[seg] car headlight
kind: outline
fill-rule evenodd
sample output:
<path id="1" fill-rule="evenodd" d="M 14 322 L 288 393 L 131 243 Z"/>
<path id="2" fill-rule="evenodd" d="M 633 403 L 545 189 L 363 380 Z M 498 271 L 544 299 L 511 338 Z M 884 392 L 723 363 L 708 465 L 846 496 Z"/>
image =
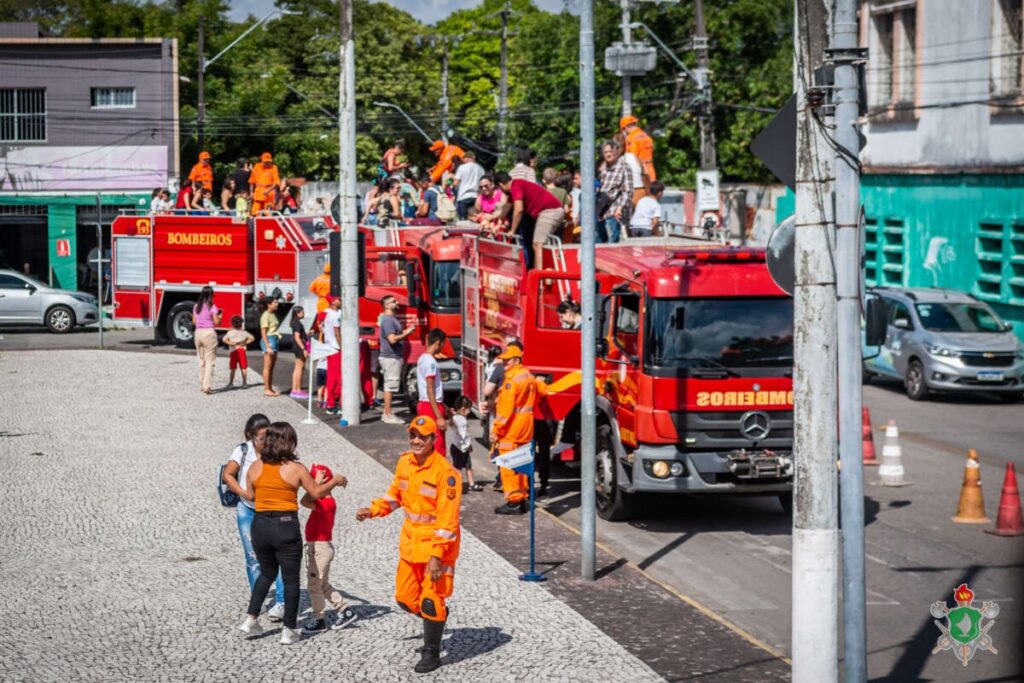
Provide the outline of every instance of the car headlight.
<path id="1" fill-rule="evenodd" d="M 930 344 L 926 346 L 930 355 L 941 357 L 958 357 L 962 354 L 959 351 L 935 344 Z"/>
<path id="2" fill-rule="evenodd" d="M 1016 350 L 1015 357 L 1018 360 L 1024 360 L 1024 347 L 1020 347 Z"/>
<path id="3" fill-rule="evenodd" d="M 81 294 L 72 294 L 72 298 L 80 302 L 91 305 L 97 305 L 97 299 L 92 296 Z"/>

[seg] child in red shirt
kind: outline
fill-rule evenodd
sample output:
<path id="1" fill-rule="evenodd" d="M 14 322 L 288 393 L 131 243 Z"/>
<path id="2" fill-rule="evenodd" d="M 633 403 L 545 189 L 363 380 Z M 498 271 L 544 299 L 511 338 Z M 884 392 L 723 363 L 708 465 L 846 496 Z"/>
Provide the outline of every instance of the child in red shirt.
<path id="1" fill-rule="evenodd" d="M 336 502 L 331 494 L 315 501 L 307 492 L 301 500 L 303 506 L 312 510 L 305 527 L 305 547 L 308 573 L 307 586 L 313 614 L 311 620 L 304 625 L 302 630 L 304 634 L 312 634 L 327 630 L 323 612 L 327 600 L 335 608 L 335 619 L 331 629 L 340 629 L 354 622 L 358 618 L 329 580 L 330 566 L 334 556 L 332 537 L 336 511 Z M 310 469 L 310 473 L 318 483 L 333 478 L 333 473 L 326 465 L 314 464 Z"/>

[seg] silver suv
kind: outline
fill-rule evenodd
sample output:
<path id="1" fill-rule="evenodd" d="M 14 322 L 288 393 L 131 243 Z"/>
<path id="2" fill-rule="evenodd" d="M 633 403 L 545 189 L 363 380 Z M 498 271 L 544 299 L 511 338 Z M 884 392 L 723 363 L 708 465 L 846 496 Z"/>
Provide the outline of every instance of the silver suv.
<path id="1" fill-rule="evenodd" d="M 864 370 L 866 382 L 874 376 L 902 379 L 908 398 L 924 401 L 932 391 L 971 392 L 996 392 L 1006 401 L 1017 401 L 1024 398 L 1024 345 L 988 305 L 967 294 L 952 290 L 935 289 L 875 288 L 870 292 L 878 296 L 886 310 L 885 340 L 880 347 L 865 346 Z"/>
<path id="2" fill-rule="evenodd" d="M 45 325 L 51 332 L 64 333 L 72 331 L 76 325 L 96 323 L 98 312 L 97 298 L 91 294 L 53 288 L 33 278 L 9 269 L 0 269 L 0 325 Z"/>

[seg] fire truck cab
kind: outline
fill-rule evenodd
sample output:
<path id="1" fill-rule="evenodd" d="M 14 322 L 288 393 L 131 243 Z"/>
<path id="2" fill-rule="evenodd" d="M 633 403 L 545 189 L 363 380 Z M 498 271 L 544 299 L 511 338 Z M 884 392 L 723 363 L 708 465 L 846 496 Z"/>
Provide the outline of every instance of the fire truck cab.
<path id="1" fill-rule="evenodd" d="M 192 309 L 202 286 L 213 286 L 216 304 L 223 312 L 221 329 L 229 329 L 231 317 L 241 315 L 250 331 L 258 328 L 259 302 L 276 296 L 281 303 L 278 313 L 284 335 L 290 333 L 290 311 L 299 302 L 309 311 L 315 311 L 316 299 L 309 291 L 310 282 L 321 273 L 327 258 L 328 233 L 338 228 L 329 216 L 270 215 L 240 220 L 232 216 L 208 216 L 163 214 L 123 215 L 115 219 L 112 228 L 113 318 L 120 323 L 155 327 L 156 336 L 186 347 L 193 343 Z"/>
<path id="2" fill-rule="evenodd" d="M 599 295 L 596 348 L 597 462 L 597 509 L 603 519 L 627 519 L 636 493 L 750 493 L 779 495 L 784 508 L 790 508 L 792 485 L 792 380 L 793 300 L 775 285 L 766 268 L 763 250 L 704 244 L 647 244 L 634 240 L 629 244 L 596 246 L 596 288 Z M 558 440 L 573 444 L 567 459 L 579 453 L 580 369 L 580 329 L 564 328 L 556 309 L 562 300 L 581 301 L 578 249 L 572 246 L 545 249 L 543 268 L 527 271 L 520 245 L 483 238 L 464 238 L 462 254 L 464 321 L 462 349 L 464 392 L 481 405 L 488 348 L 503 347 L 510 336 L 523 341 L 525 365 L 549 386 L 545 409 L 560 423 Z"/>

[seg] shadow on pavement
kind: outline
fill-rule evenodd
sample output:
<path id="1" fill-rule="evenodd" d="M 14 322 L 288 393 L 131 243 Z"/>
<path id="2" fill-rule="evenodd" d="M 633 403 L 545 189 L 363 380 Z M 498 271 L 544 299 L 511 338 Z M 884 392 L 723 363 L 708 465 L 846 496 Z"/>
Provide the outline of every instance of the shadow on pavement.
<path id="1" fill-rule="evenodd" d="M 934 403 L 973 405 L 999 405 L 1004 402 L 998 395 L 980 392 L 963 393 L 931 393 L 926 401 Z M 883 379 L 875 378 L 869 385 L 881 390 L 907 398 L 903 384 L 898 380 Z"/>
<path id="2" fill-rule="evenodd" d="M 497 627 L 466 628 L 458 628 L 448 631 L 448 637 L 442 644 L 442 649 L 449 654 L 444 660 L 444 664 L 449 665 L 476 657 L 492 651 L 512 641 L 512 637 Z"/>

